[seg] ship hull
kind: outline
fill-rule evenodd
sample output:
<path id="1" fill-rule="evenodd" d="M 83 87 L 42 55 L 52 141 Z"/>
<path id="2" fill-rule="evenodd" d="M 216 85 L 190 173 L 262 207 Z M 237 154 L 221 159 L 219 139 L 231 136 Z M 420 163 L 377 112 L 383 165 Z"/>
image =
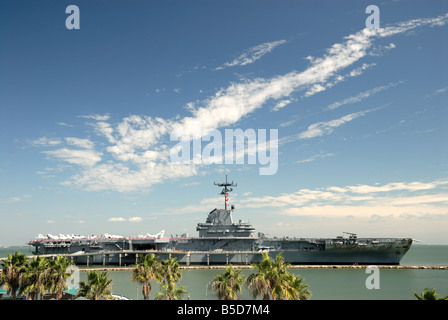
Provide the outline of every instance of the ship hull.
<path id="1" fill-rule="evenodd" d="M 83 265 L 99 264 L 106 265 L 132 265 L 138 261 L 139 256 L 150 253 L 155 253 L 161 261 L 173 255 L 183 265 L 246 265 L 262 261 L 262 252 L 267 252 L 272 259 L 281 252 L 286 262 L 293 264 L 328 265 L 358 264 L 363 265 L 398 265 L 412 244 L 412 239 L 358 239 L 354 240 L 326 239 L 273 239 L 245 237 L 245 238 L 175 238 L 153 239 L 97 240 L 93 242 L 75 242 L 65 241 L 61 243 L 53 241 L 31 241 L 30 244 L 36 247 L 35 254 L 44 255 L 57 255 L 64 254 L 69 255 L 76 264 Z"/>

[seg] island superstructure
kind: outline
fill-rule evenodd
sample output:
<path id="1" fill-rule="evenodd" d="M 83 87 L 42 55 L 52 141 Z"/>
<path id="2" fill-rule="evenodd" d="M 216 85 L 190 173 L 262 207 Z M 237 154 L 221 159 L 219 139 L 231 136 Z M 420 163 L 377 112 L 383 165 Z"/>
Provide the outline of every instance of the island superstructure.
<path id="1" fill-rule="evenodd" d="M 261 261 L 261 252 L 266 251 L 273 257 L 282 252 L 286 262 L 293 264 L 371 264 L 398 265 L 414 241 L 410 238 L 359 238 L 353 233 L 347 233 L 348 237 L 341 236 L 330 238 L 269 237 L 260 232 L 254 237 L 255 229 L 251 224 L 240 220 L 236 223 L 233 219 L 234 206 L 228 204 L 228 195 L 237 185 L 233 182 L 228 182 L 226 175 L 226 182 L 214 184 L 219 187 L 223 187 L 221 194 L 224 198 L 224 209 L 214 209 L 208 213 L 206 220 L 197 224 L 198 237 L 190 237 L 187 233 L 180 236 L 165 237 L 165 230 L 153 235 L 149 234 L 130 237 L 106 234 L 99 236 L 53 235 L 49 234 L 45 236 L 39 235 L 27 243 L 35 247 L 34 254 L 69 254 L 75 256 L 77 263 L 105 263 L 106 256 L 109 264 L 135 263 L 137 255 L 152 252 L 158 255 L 163 259 L 170 255 L 176 257 L 180 263 L 190 264 L 247 264 Z"/>

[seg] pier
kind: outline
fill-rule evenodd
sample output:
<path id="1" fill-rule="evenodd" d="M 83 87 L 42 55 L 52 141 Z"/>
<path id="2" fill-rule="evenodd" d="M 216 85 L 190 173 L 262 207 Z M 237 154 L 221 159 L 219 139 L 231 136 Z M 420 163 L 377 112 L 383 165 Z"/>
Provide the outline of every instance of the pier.
<path id="1" fill-rule="evenodd" d="M 251 264 L 254 257 L 261 258 L 262 252 L 246 251 L 214 251 L 210 252 L 196 251 L 181 251 L 135 250 L 124 250 L 120 251 L 113 251 L 91 252 L 80 254 L 43 254 L 37 256 L 53 260 L 58 256 L 66 257 L 76 265 L 83 265 L 87 267 L 80 270 L 89 270 L 89 267 L 96 265 L 95 270 L 128 270 L 139 261 L 140 256 L 148 254 L 155 254 L 161 259 L 165 259 L 171 257 L 177 258 L 182 269 L 222 269 L 231 263 L 235 268 L 247 269 L 252 268 Z M 366 268 L 367 264 L 291 264 L 291 268 L 315 269 L 324 268 L 328 269 L 353 268 Z M 418 266 L 373 264 L 382 269 L 416 269 L 439 270 L 448 270 L 448 266 Z M 38 255 L 33 255 L 26 258 L 31 259 Z M 1 262 L 8 258 L 0 258 Z"/>
<path id="2" fill-rule="evenodd" d="M 307 269 L 339 269 L 343 268 L 350 269 L 364 269 L 369 265 L 292 265 L 288 268 Z M 448 270 L 448 266 L 414 266 L 392 265 L 378 265 L 377 267 L 380 269 L 399 269 L 438 270 Z M 97 267 L 93 268 L 83 268 L 79 271 L 89 271 L 93 270 L 100 271 L 120 271 L 133 270 L 135 267 Z M 217 269 L 224 269 L 228 266 L 223 265 L 219 266 L 218 265 L 208 266 L 182 266 L 181 264 L 180 269 L 186 270 Z M 236 269 L 253 269 L 252 265 L 231 265 Z"/>
<path id="3" fill-rule="evenodd" d="M 75 265 L 81 264 L 88 266 L 100 264 L 104 266 L 113 265 L 117 265 L 121 267 L 125 265 L 133 265 L 138 263 L 140 255 L 154 254 L 160 258 L 165 259 L 170 257 L 174 257 L 178 259 L 180 264 L 188 266 L 192 264 L 204 264 L 208 266 L 218 264 L 226 264 L 224 265 L 234 264 L 249 265 L 251 262 L 250 257 L 257 256 L 261 256 L 261 252 L 247 251 L 213 251 L 209 252 L 197 251 L 176 251 L 140 250 L 124 250 L 120 251 L 111 251 L 91 252 L 72 254 L 43 254 L 37 256 L 53 260 L 58 256 L 68 257 Z M 28 259 L 31 259 L 37 255 L 27 256 Z M 7 258 L 0 258 L 1 261 Z"/>

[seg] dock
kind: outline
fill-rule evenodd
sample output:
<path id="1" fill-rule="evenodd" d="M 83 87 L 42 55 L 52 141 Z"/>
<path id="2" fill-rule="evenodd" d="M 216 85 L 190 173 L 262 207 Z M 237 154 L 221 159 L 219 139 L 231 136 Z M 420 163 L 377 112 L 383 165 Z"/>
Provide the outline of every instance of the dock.
<path id="1" fill-rule="evenodd" d="M 216 251 L 211 252 L 195 251 L 175 251 L 141 250 L 123 250 L 121 251 L 113 251 L 91 252 L 80 254 L 43 254 L 38 256 L 53 260 L 60 256 L 66 257 L 76 265 L 83 265 L 82 271 L 88 270 L 95 265 L 94 270 L 105 270 L 116 271 L 131 270 L 138 261 L 140 256 L 148 254 L 155 254 L 163 259 L 170 257 L 178 258 L 181 269 L 223 269 L 230 264 L 236 268 L 245 269 L 253 268 L 251 265 L 250 257 L 261 255 L 261 252 L 247 251 Z M 328 269 L 334 269 L 349 268 L 353 269 L 360 268 L 366 268 L 368 264 L 291 264 L 290 268 L 315 269 L 323 268 Z M 448 266 L 428 266 L 394 265 L 377 265 L 371 263 L 381 269 L 407 269 L 448 270 Z M 204 258 L 202 263 L 193 263 L 198 260 L 194 256 L 200 256 Z M 38 255 L 31 255 L 26 258 L 31 259 Z M 112 257 L 115 263 L 110 263 Z M 7 258 L 0 258 L 1 262 Z M 216 257 L 220 257 L 218 263 Z"/>
<path id="2" fill-rule="evenodd" d="M 180 264 L 183 265 L 189 266 L 196 261 L 194 258 L 199 256 L 205 258 L 203 264 L 209 266 L 218 263 L 227 265 L 235 263 L 235 256 L 238 256 L 237 264 L 250 265 L 250 256 L 258 255 L 261 256 L 261 252 L 247 251 L 212 251 L 208 252 L 198 251 L 170 251 L 148 250 L 123 250 L 119 251 L 111 251 L 91 252 L 72 254 L 43 254 L 38 256 L 53 260 L 58 256 L 68 257 L 76 266 L 79 263 L 88 266 L 95 264 L 98 264 L 99 260 L 103 266 L 107 266 L 111 264 L 109 261 L 114 258 L 115 263 L 111 263 L 120 266 L 137 264 L 140 256 L 148 254 L 156 254 L 160 258 L 164 259 L 172 256 L 178 258 Z M 29 260 L 38 255 L 33 255 L 27 257 Z M 7 259 L 5 258 L 0 258 L 0 261 Z M 214 259 L 218 257 L 222 259 Z M 84 263 L 80 261 L 86 261 Z"/>
<path id="3" fill-rule="evenodd" d="M 360 269 L 364 269 L 368 267 L 368 265 L 292 265 L 288 268 L 299 269 Z M 375 265 L 380 269 L 415 269 L 424 270 L 422 269 L 431 270 L 448 270 L 448 266 L 415 266 L 393 265 Z M 94 270 L 99 271 L 130 271 L 134 269 L 134 267 L 97 267 L 93 268 L 83 268 L 79 271 L 90 271 Z M 228 266 L 222 265 L 215 265 L 213 266 L 180 266 L 180 269 L 185 270 L 200 270 L 205 269 L 209 270 L 214 269 L 224 269 Z M 251 265 L 231 265 L 236 269 L 254 269 Z"/>

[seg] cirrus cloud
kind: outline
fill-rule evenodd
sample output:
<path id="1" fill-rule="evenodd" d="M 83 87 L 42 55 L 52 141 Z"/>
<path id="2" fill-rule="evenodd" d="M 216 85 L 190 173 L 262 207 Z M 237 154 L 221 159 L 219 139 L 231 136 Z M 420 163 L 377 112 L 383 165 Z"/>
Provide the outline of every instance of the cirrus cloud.
<path id="1" fill-rule="evenodd" d="M 215 68 L 215 70 L 221 70 L 228 67 L 241 66 L 251 64 L 258 60 L 263 56 L 270 52 L 276 47 L 286 43 L 286 40 L 277 40 L 279 41 L 268 42 L 252 47 L 248 49 L 238 57 L 233 60 L 234 61 L 224 63 L 222 66 Z"/>
<path id="2" fill-rule="evenodd" d="M 200 167 L 195 164 L 175 164 L 170 162 L 169 151 L 172 144 L 167 140 L 171 132 L 181 132 L 199 139 L 207 135 L 213 130 L 236 124 L 243 119 L 272 101 L 277 102 L 275 109 L 285 108 L 289 101 L 293 101 L 292 94 L 299 91 L 306 91 L 305 97 L 322 92 L 347 78 L 357 75 L 375 64 L 364 64 L 348 73 L 345 70 L 367 56 L 376 40 L 400 34 L 424 26 L 435 27 L 445 25 L 448 21 L 448 13 L 434 18 L 423 18 L 401 22 L 378 29 L 364 29 L 347 36 L 324 51 L 320 57 L 307 57 L 310 65 L 302 71 L 294 71 L 268 78 L 257 78 L 236 83 L 232 82 L 204 100 L 187 104 L 191 115 L 182 118 L 166 119 L 141 115 L 131 115 L 114 124 L 109 114 L 80 115 L 81 118 L 97 121 L 90 124 L 103 140 L 95 143 L 89 139 L 70 137 L 63 139 L 51 139 L 44 137 L 34 141 L 34 145 L 45 147 L 59 146 L 64 141 L 71 146 L 75 146 L 82 149 L 61 148 L 42 152 L 48 156 L 67 163 L 80 166 L 79 171 L 63 183 L 86 190 L 113 190 L 121 192 L 135 192 L 148 190 L 154 184 L 198 174 Z M 337 127 L 366 115 L 371 109 L 353 113 L 328 121 L 319 121 L 309 126 L 305 131 L 298 134 L 298 139 L 307 139 L 332 133 Z M 277 46 L 285 43 L 284 39 L 254 47 L 228 66 L 252 63 Z M 203 129 L 197 137 L 198 127 Z"/>

